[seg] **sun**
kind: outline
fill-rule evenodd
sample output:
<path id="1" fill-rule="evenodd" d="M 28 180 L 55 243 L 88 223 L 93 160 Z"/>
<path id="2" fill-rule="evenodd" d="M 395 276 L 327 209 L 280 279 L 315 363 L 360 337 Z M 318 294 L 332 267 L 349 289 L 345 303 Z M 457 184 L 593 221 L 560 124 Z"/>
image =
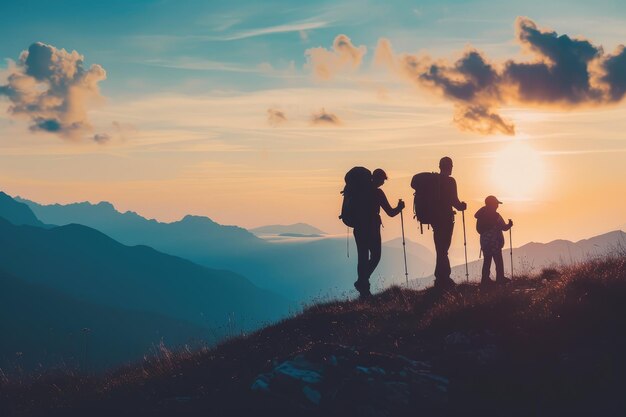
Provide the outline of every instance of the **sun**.
<path id="1" fill-rule="evenodd" d="M 545 170 L 541 154 L 530 146 L 525 139 L 517 138 L 496 153 L 491 175 L 492 180 L 498 193 L 498 197 L 502 199 L 521 201 L 526 201 L 535 199 L 544 187 L 545 177 Z"/>

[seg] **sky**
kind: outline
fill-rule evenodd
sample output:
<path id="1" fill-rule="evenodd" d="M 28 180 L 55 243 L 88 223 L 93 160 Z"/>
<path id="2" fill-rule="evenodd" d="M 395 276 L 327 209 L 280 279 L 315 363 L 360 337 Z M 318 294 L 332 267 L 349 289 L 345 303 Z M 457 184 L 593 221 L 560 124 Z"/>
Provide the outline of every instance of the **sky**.
<path id="1" fill-rule="evenodd" d="M 187 214 L 205 215 L 221 223 L 249 227 L 306 222 L 334 234 L 346 233 L 338 217 L 345 171 L 355 165 L 385 169 L 390 179 L 383 187 L 390 201 L 411 200 L 410 177 L 420 171 L 436 171 L 439 157 L 452 156 L 460 198 L 469 204 L 466 219 L 472 251 L 476 244 L 473 214 L 491 193 L 504 202 L 499 212 L 516 223 L 514 245 L 562 238 L 575 240 L 626 227 L 626 104 L 626 54 L 620 46 L 626 42 L 626 3 L 619 1 L 391 1 L 383 3 L 372 1 L 237 1 L 162 1 L 31 1 L 1 3 L 0 56 L 0 190 L 42 203 L 111 202 L 121 211 L 131 210 L 162 221 L 175 221 Z M 399 219 L 383 219 L 385 240 L 400 234 Z M 425 244 L 430 237 L 418 235 L 416 224 L 407 211 L 407 237 Z M 463 235 L 455 233 L 455 246 L 459 247 Z"/>

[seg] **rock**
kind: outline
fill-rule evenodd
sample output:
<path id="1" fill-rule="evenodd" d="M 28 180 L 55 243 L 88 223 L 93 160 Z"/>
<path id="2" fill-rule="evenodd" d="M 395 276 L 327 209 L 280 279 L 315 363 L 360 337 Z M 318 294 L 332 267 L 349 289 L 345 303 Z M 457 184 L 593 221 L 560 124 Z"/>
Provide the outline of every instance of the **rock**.
<path id="1" fill-rule="evenodd" d="M 446 406 L 448 395 L 448 379 L 432 373 L 429 363 L 412 360 L 403 356 L 370 352 L 363 352 L 353 348 L 338 345 L 320 344 L 314 346 L 309 350 L 275 364 L 269 372 L 259 375 L 252 384 L 251 389 L 274 400 L 294 404 L 303 409 L 340 412 L 346 415 L 369 416 L 390 416 L 414 414 L 415 409 L 440 409 Z"/>
<path id="2" fill-rule="evenodd" d="M 484 366 L 500 359 L 501 351 L 496 342 L 496 335 L 487 329 L 482 331 L 460 332 L 461 331 L 454 332 L 448 335 L 444 338 L 444 348 L 446 352 L 445 356 L 447 361 L 462 363 L 465 366 Z"/>

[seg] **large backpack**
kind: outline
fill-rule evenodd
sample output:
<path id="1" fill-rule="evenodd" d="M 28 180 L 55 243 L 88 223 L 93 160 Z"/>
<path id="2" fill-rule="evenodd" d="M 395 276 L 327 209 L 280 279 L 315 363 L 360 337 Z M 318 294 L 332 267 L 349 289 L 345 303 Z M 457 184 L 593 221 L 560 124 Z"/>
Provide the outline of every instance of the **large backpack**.
<path id="1" fill-rule="evenodd" d="M 411 187 L 415 190 L 414 197 L 414 212 L 416 220 L 420 223 L 420 229 L 423 234 L 423 224 L 432 225 L 437 216 L 438 204 L 440 200 L 440 174 L 432 172 L 422 172 L 413 176 L 411 183 Z"/>
<path id="2" fill-rule="evenodd" d="M 340 218 L 346 226 L 354 228 L 366 223 L 371 213 L 372 200 L 373 196 L 372 175 L 371 171 L 363 167 L 354 167 L 347 172 L 344 178 L 345 182 L 345 186 L 341 194 L 343 194 L 343 200 Z"/>

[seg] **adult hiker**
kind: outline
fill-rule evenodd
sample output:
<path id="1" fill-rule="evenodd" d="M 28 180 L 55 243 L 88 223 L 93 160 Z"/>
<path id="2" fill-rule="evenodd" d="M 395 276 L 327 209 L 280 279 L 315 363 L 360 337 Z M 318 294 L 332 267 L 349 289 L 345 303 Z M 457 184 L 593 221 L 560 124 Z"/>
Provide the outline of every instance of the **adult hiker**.
<path id="1" fill-rule="evenodd" d="M 343 191 L 344 201 L 342 208 L 342 213 L 340 217 L 347 226 L 352 227 L 357 248 L 358 261 L 357 268 L 358 277 L 354 285 L 362 298 L 371 296 L 369 279 L 381 259 L 381 231 L 382 221 L 380 215 L 381 207 L 391 218 L 400 213 L 405 206 L 404 202 L 400 199 L 396 208 L 392 208 L 383 190 L 380 188 L 388 177 L 382 169 L 375 169 L 367 181 L 369 171 L 362 167 L 355 167 L 346 174 L 346 186 Z"/>
<path id="2" fill-rule="evenodd" d="M 480 243 L 482 252 L 484 256 L 482 271 L 481 285 L 489 285 L 494 283 L 490 278 L 491 261 L 493 259 L 496 269 L 496 279 L 495 283 L 504 284 L 511 281 L 504 274 L 504 269 L 502 251 L 504 244 L 504 238 L 503 231 L 507 231 L 514 225 L 510 218 L 507 224 L 502 217 L 497 211 L 501 203 L 495 196 L 491 195 L 485 198 L 485 206 L 479 209 L 475 214 L 477 221 L 476 228 L 480 236 Z"/>
<path id="3" fill-rule="evenodd" d="M 452 288 L 457 284 L 450 278 L 451 270 L 448 254 L 451 243 L 454 227 L 454 208 L 460 211 L 466 210 L 467 204 L 459 200 L 457 192 L 457 185 L 455 180 L 451 175 L 453 167 L 453 163 L 451 157 L 442 157 L 439 163 L 440 172 L 439 175 L 439 197 L 436 201 L 431 224 L 433 231 L 434 242 L 436 251 L 435 283 L 435 287 L 443 289 Z"/>

